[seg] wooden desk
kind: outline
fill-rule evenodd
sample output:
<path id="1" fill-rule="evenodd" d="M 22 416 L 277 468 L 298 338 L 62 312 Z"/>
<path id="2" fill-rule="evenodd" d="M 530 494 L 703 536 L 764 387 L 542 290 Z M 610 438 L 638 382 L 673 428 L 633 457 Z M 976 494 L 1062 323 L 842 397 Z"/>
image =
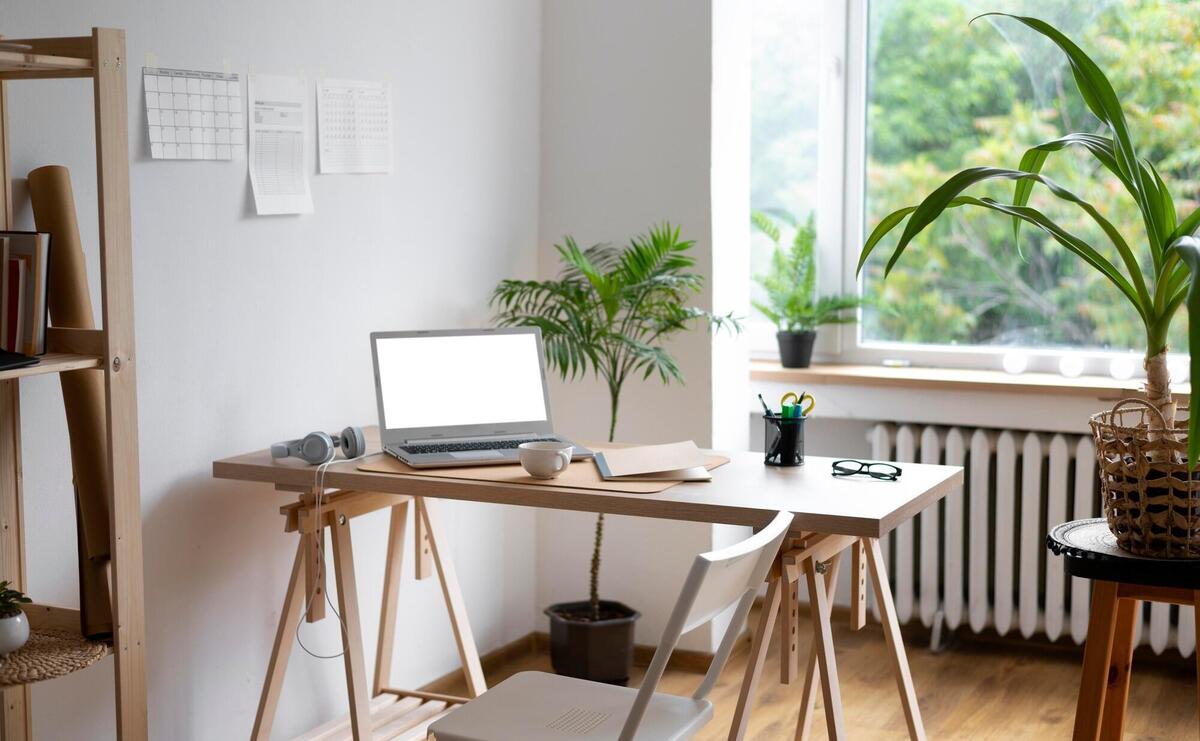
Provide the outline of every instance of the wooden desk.
<path id="1" fill-rule="evenodd" d="M 321 593 L 321 565 L 313 563 L 315 541 L 325 526 L 333 530 L 335 573 L 339 582 L 348 685 L 352 696 L 349 728 L 356 738 L 370 736 L 372 701 L 367 697 L 350 554 L 349 521 L 355 515 L 391 506 L 393 513 L 374 695 L 418 696 L 387 687 L 404 521 L 410 499 L 418 510 L 418 577 L 422 575 L 421 551 L 432 551 L 438 567 L 468 681 L 475 695 L 485 687 L 444 537 L 426 497 L 736 525 L 762 526 L 781 510 L 793 512 L 795 522 L 768 583 L 768 603 L 762 612 L 730 739 L 743 737 L 753 695 L 777 611 L 786 630 L 795 631 L 795 583 L 806 576 L 813 602 L 814 656 L 810 658 L 800 725 L 806 727 L 816 686 L 814 672 L 819 665 L 831 739 L 844 737 L 829 623 L 827 584 L 845 549 L 852 549 L 857 579 L 855 614 L 864 614 L 861 592 L 870 566 L 913 737 L 924 736 L 876 539 L 937 501 L 963 482 L 962 468 L 905 463 L 900 481 L 882 482 L 863 477 L 835 478 L 830 475 L 831 459 L 810 456 L 801 468 L 764 467 L 761 453 L 727 453 L 731 462 L 714 470 L 711 482 L 683 483 L 656 494 L 637 494 L 358 471 L 359 462 L 334 463 L 325 473 L 322 493 L 316 490 L 316 469 L 294 459 L 276 461 L 264 450 L 214 462 L 214 477 L 272 484 L 278 489 L 300 492 L 299 502 L 284 508 L 289 530 L 302 535 L 256 723 L 255 738 L 267 736 L 303 597 Z M 326 501 L 319 523 L 312 512 L 318 492 Z M 368 429 L 368 449 L 379 450 L 376 432 Z M 301 591 L 300 572 L 309 586 Z"/>

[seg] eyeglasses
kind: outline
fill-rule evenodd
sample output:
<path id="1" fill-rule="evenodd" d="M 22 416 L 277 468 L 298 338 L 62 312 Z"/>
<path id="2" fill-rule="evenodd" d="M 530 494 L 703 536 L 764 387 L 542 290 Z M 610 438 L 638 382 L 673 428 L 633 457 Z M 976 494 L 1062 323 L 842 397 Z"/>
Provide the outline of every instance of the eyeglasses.
<path id="1" fill-rule="evenodd" d="M 832 465 L 832 475 L 836 477 L 843 477 L 857 475 L 865 475 L 878 480 L 897 481 L 903 471 L 893 464 L 877 462 L 865 462 L 852 459 L 836 461 Z"/>

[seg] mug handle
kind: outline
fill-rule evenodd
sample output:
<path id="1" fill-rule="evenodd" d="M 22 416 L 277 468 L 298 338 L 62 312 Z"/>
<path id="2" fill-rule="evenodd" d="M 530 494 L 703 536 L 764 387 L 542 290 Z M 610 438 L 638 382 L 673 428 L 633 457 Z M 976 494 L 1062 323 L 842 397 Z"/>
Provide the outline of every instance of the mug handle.
<path id="1" fill-rule="evenodd" d="M 566 451 L 556 451 L 556 466 L 554 470 L 557 472 L 565 469 L 571 463 L 571 454 Z"/>

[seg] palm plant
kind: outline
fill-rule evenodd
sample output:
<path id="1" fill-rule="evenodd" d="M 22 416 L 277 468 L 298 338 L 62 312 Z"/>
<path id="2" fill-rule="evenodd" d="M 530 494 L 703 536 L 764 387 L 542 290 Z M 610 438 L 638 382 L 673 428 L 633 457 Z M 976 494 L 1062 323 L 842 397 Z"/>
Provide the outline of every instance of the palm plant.
<path id="1" fill-rule="evenodd" d="M 817 272 L 815 254 L 816 230 L 812 213 L 802 225 L 788 210 L 771 209 L 763 211 L 753 210 L 751 216 L 751 223 L 754 229 L 768 237 L 775 244 L 769 272 L 755 277 L 755 281 L 765 290 L 767 302 L 752 301 L 752 306 L 782 331 L 795 333 L 814 331 L 821 325 L 851 323 L 855 321 L 854 315 L 845 313 L 858 308 L 862 302 L 858 296 L 850 294 L 818 297 L 816 293 Z M 787 249 L 783 248 L 780 221 L 794 229 L 793 239 Z"/>
<path id="2" fill-rule="evenodd" d="M 1200 270 L 1200 242 L 1193 235 L 1200 225 L 1200 208 L 1179 221 L 1172 195 L 1152 162 L 1138 155 L 1119 99 L 1103 71 L 1083 50 L 1050 24 L 1036 18 L 997 13 L 980 15 L 1012 18 L 1049 39 L 1067 56 L 1073 76 L 1086 107 L 1108 128 L 1108 136 L 1091 133 L 1072 133 L 1027 149 L 1017 168 L 971 167 L 952 176 L 917 205 L 899 209 L 884 217 L 866 240 L 858 262 L 859 273 L 881 239 L 903 222 L 905 227 L 885 267 L 884 276 L 890 272 L 913 239 L 947 209 L 970 205 L 1011 216 L 1015 248 L 1019 248 L 1020 228 L 1027 223 L 1039 229 L 1102 274 L 1136 310 L 1146 330 L 1146 397 L 1161 413 L 1169 430 L 1174 424 L 1176 405 L 1172 398 L 1167 363 L 1167 339 L 1169 326 L 1178 309 L 1186 303 L 1189 320 L 1188 335 L 1191 352 L 1190 378 L 1194 388 L 1200 379 L 1200 294 L 1195 277 Z M 1039 173 L 1050 154 L 1072 146 L 1082 147 L 1119 181 L 1140 210 L 1145 232 L 1128 239 L 1090 203 Z M 1078 208 L 1099 226 L 1118 257 L 1116 262 L 1027 203 L 1039 183 L 1049 194 Z M 988 180 L 1015 180 L 1013 203 L 1003 203 L 991 198 L 963 195 L 969 187 Z M 1188 459 L 1193 466 L 1200 451 L 1200 414 L 1189 414 Z"/>
<path id="3" fill-rule="evenodd" d="M 549 367 L 567 381 L 592 373 L 605 381 L 610 395 L 609 441 L 614 440 L 621 390 L 630 378 L 658 376 L 664 384 L 685 380 L 675 360 L 661 344 L 697 319 L 717 328 L 741 329 L 733 315 L 716 315 L 706 310 L 685 305 L 702 290 L 704 277 L 690 271 L 695 261 L 688 253 L 695 242 L 681 239 L 679 228 L 665 223 L 633 238 L 626 248 L 601 243 L 582 250 L 571 236 L 565 237 L 563 245 L 555 245 L 564 267 L 555 281 L 503 280 L 496 288 L 491 299 L 500 326 L 532 326 L 540 328 Z M 598 515 L 590 575 L 590 599 L 594 620 L 599 616 L 598 577 L 605 515 Z"/>

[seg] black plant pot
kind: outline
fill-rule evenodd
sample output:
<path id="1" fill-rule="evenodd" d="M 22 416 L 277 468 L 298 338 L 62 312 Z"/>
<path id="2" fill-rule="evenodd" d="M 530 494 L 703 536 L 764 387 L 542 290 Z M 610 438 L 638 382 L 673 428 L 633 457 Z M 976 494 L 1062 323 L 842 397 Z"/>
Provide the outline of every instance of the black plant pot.
<path id="1" fill-rule="evenodd" d="M 544 610 L 550 621 L 550 649 L 552 666 L 557 674 L 619 685 L 627 684 L 632 668 L 634 648 L 634 625 L 640 613 L 621 603 L 601 600 L 600 605 L 600 620 L 591 620 L 591 603 L 587 601 L 554 604 Z"/>
<path id="2" fill-rule="evenodd" d="M 786 368 L 805 368 L 810 366 L 813 348 L 817 334 L 815 330 L 799 332 L 791 332 L 781 331 L 776 333 L 782 366 Z"/>

